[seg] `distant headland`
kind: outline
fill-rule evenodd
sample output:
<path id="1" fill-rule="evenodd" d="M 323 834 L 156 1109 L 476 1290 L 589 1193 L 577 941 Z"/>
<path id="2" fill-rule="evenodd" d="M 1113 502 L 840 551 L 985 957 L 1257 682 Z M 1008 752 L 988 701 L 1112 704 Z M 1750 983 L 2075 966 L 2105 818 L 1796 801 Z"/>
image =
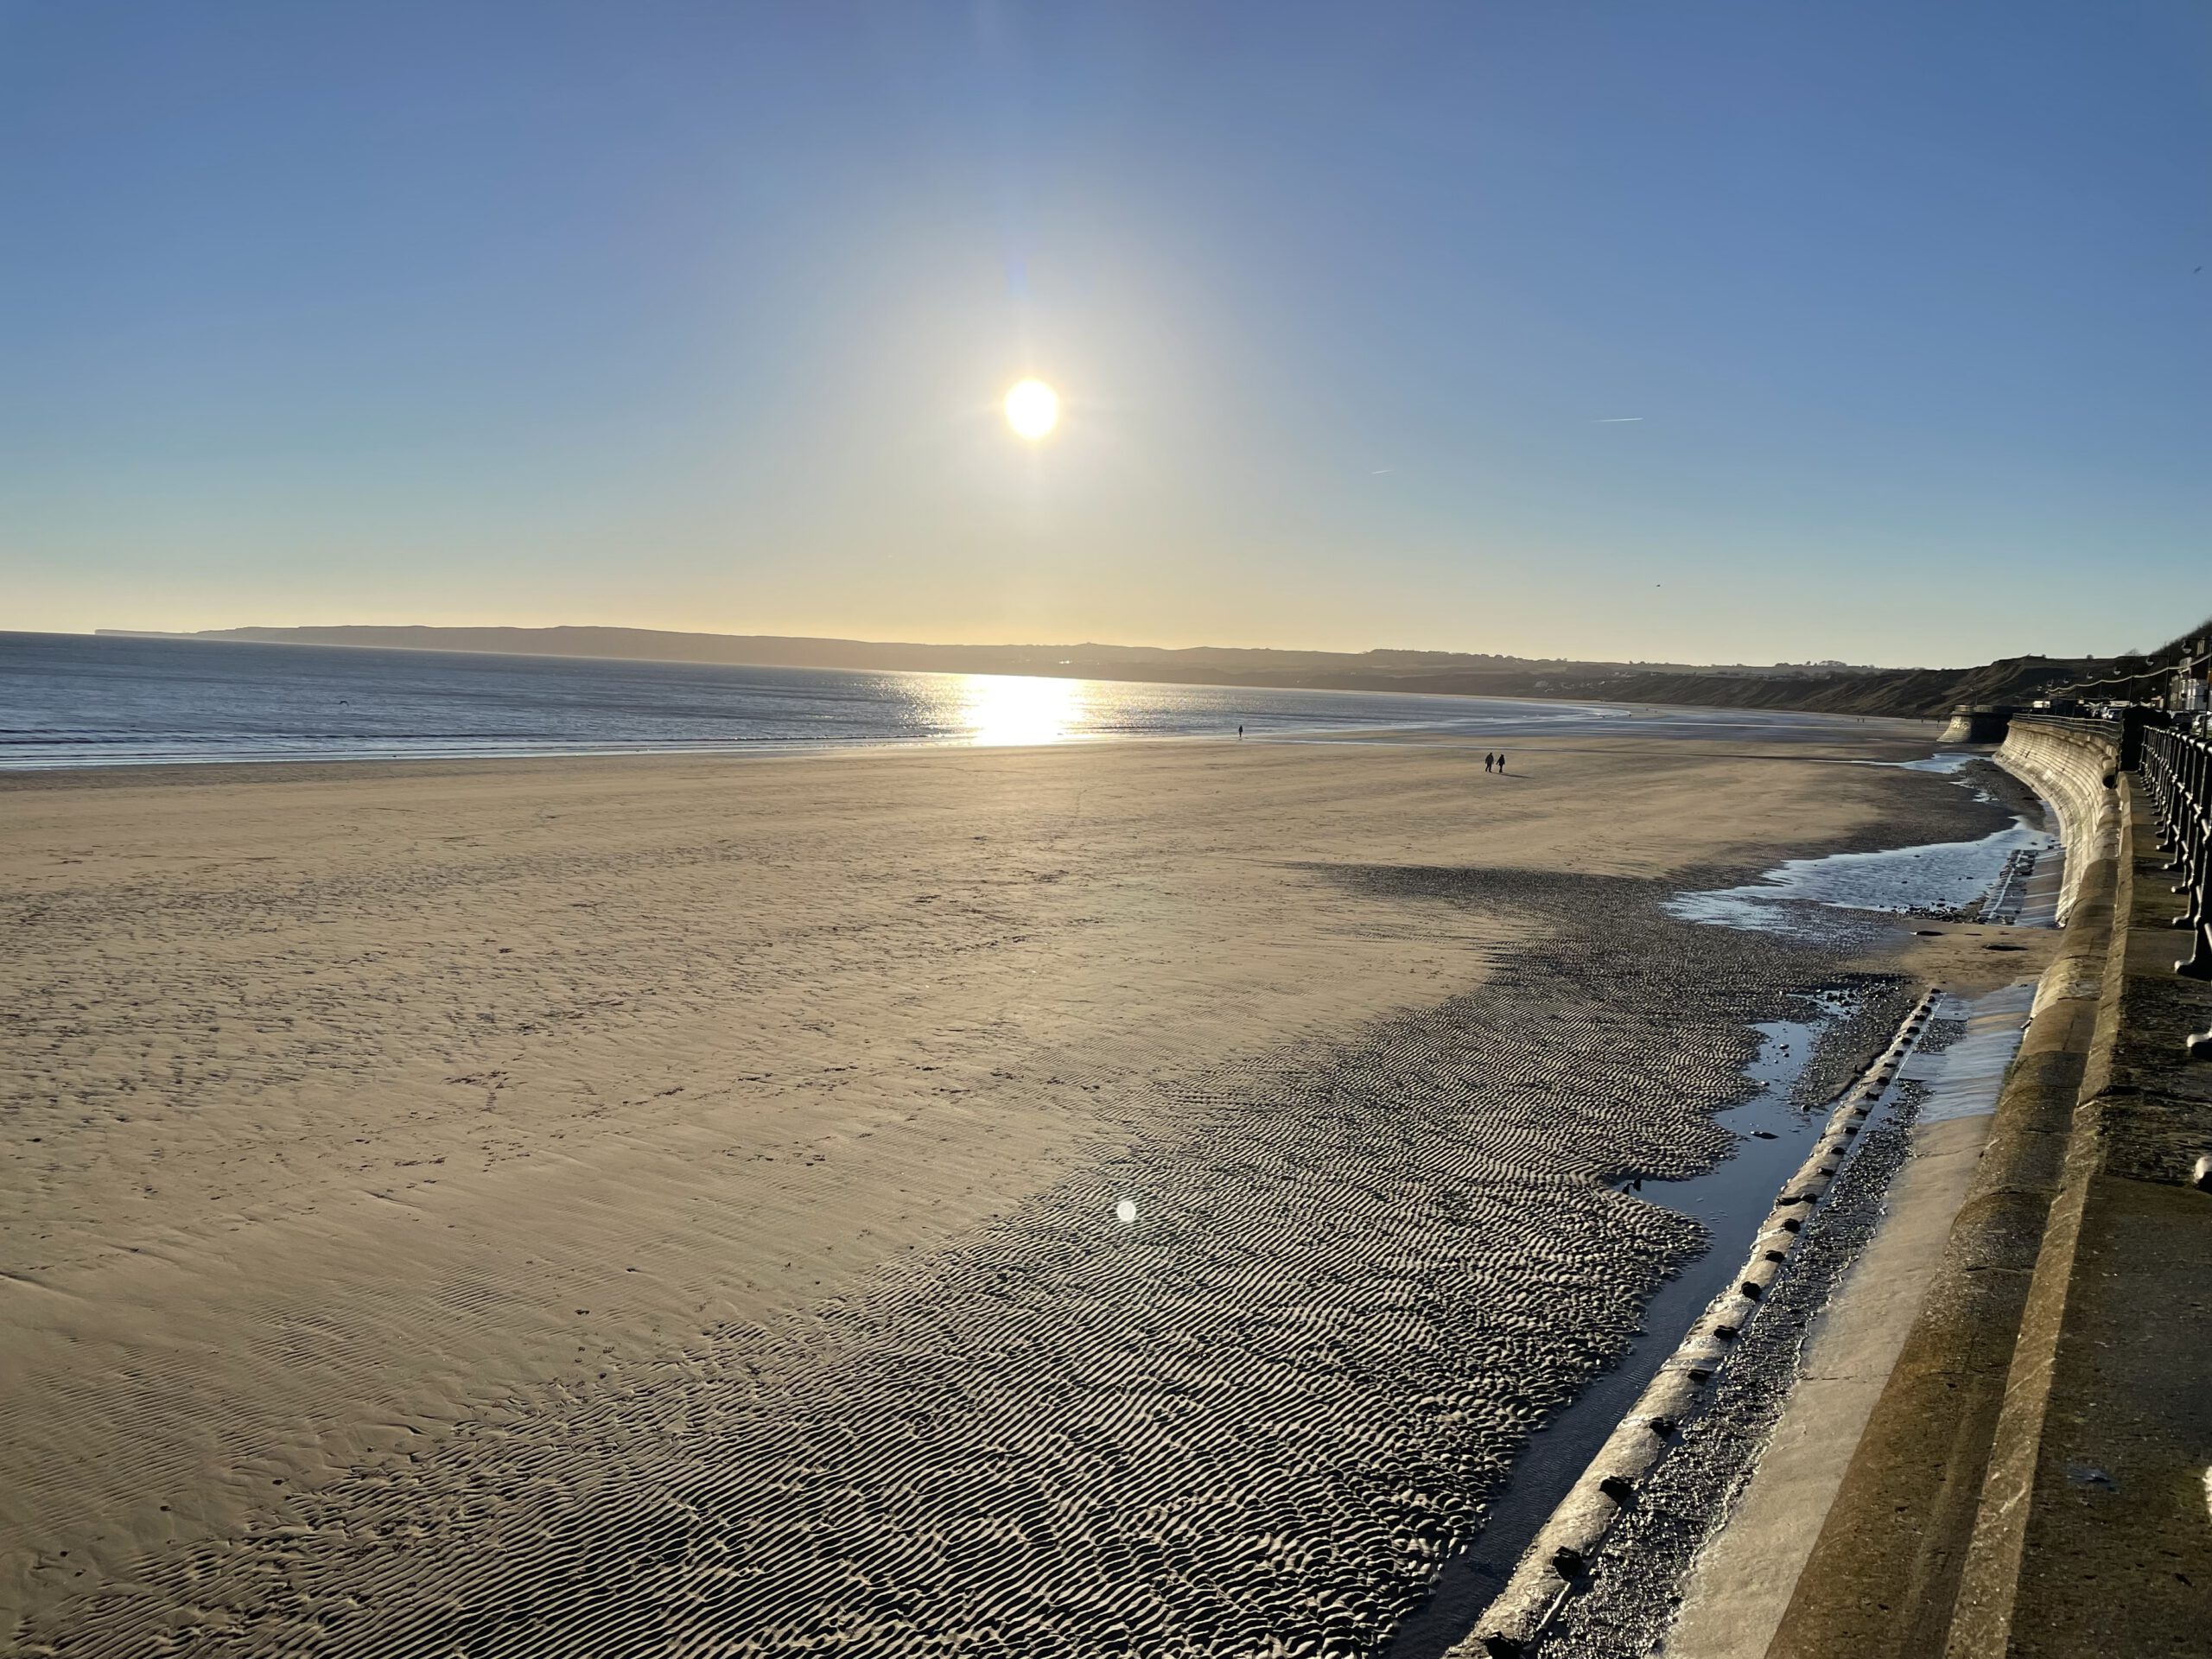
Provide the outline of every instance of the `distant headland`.
<path id="1" fill-rule="evenodd" d="M 2122 672 L 2152 658 L 2016 658 L 1970 668 L 1885 668 L 1830 663 L 1713 665 L 1531 658 L 1483 653 L 1391 649 L 1352 652 L 1205 646 L 1173 648 L 1093 643 L 1069 645 L 944 645 L 597 626 L 302 626 L 238 627 L 167 636 L 229 641 L 750 665 L 1022 675 L 1195 684 L 1516 697 L 1567 698 L 1935 718 L 1961 704 L 2023 702 L 2054 685 Z"/>

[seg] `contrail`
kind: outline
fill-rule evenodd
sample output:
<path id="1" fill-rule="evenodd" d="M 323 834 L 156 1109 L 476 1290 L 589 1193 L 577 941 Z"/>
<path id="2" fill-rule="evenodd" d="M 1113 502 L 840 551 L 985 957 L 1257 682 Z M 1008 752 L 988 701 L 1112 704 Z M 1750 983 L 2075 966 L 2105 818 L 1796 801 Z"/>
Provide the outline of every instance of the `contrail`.
<path id="1" fill-rule="evenodd" d="M 1636 416 L 1627 417 L 1598 417 L 1592 423 L 1642 423 L 1646 417 Z"/>

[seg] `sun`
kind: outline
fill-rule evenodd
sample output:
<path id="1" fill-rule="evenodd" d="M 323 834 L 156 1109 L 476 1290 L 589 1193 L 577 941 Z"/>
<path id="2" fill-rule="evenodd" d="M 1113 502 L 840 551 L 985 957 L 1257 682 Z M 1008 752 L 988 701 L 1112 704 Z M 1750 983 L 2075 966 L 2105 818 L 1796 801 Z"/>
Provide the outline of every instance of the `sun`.
<path id="1" fill-rule="evenodd" d="M 1004 401 L 1005 416 L 1014 433 L 1027 441 L 1038 442 L 1051 433 L 1058 423 L 1059 404 L 1058 394 L 1046 384 L 1034 378 L 1024 379 L 1008 390 Z"/>

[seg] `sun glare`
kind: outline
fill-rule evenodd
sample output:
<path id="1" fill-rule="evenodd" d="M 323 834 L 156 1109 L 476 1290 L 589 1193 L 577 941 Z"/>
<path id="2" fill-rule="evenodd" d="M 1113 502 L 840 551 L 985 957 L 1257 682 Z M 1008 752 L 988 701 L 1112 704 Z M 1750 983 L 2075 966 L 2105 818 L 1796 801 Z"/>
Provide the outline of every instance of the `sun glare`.
<path id="1" fill-rule="evenodd" d="M 1032 442 L 1041 440 L 1052 430 L 1058 423 L 1059 399 L 1052 388 L 1038 378 L 1026 378 L 1011 388 L 1005 397 L 1004 408 L 1008 424 L 1019 436 Z"/>
<path id="2" fill-rule="evenodd" d="M 1087 722 L 1084 687 L 1072 680 L 970 674 L 958 688 L 963 705 L 959 711 L 970 732 L 969 741 L 978 747 L 1044 745 L 1065 741 L 1084 728 Z"/>

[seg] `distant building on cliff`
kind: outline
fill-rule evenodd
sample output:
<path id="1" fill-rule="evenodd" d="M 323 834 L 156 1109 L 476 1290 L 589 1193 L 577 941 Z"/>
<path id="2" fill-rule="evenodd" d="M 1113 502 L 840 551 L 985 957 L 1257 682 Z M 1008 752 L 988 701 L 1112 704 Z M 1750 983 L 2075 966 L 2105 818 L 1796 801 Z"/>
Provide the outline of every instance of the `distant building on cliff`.
<path id="1" fill-rule="evenodd" d="M 2212 635 L 2190 641 L 2183 646 L 2167 694 L 2166 705 L 2170 711 L 2201 715 L 2212 711 Z"/>

